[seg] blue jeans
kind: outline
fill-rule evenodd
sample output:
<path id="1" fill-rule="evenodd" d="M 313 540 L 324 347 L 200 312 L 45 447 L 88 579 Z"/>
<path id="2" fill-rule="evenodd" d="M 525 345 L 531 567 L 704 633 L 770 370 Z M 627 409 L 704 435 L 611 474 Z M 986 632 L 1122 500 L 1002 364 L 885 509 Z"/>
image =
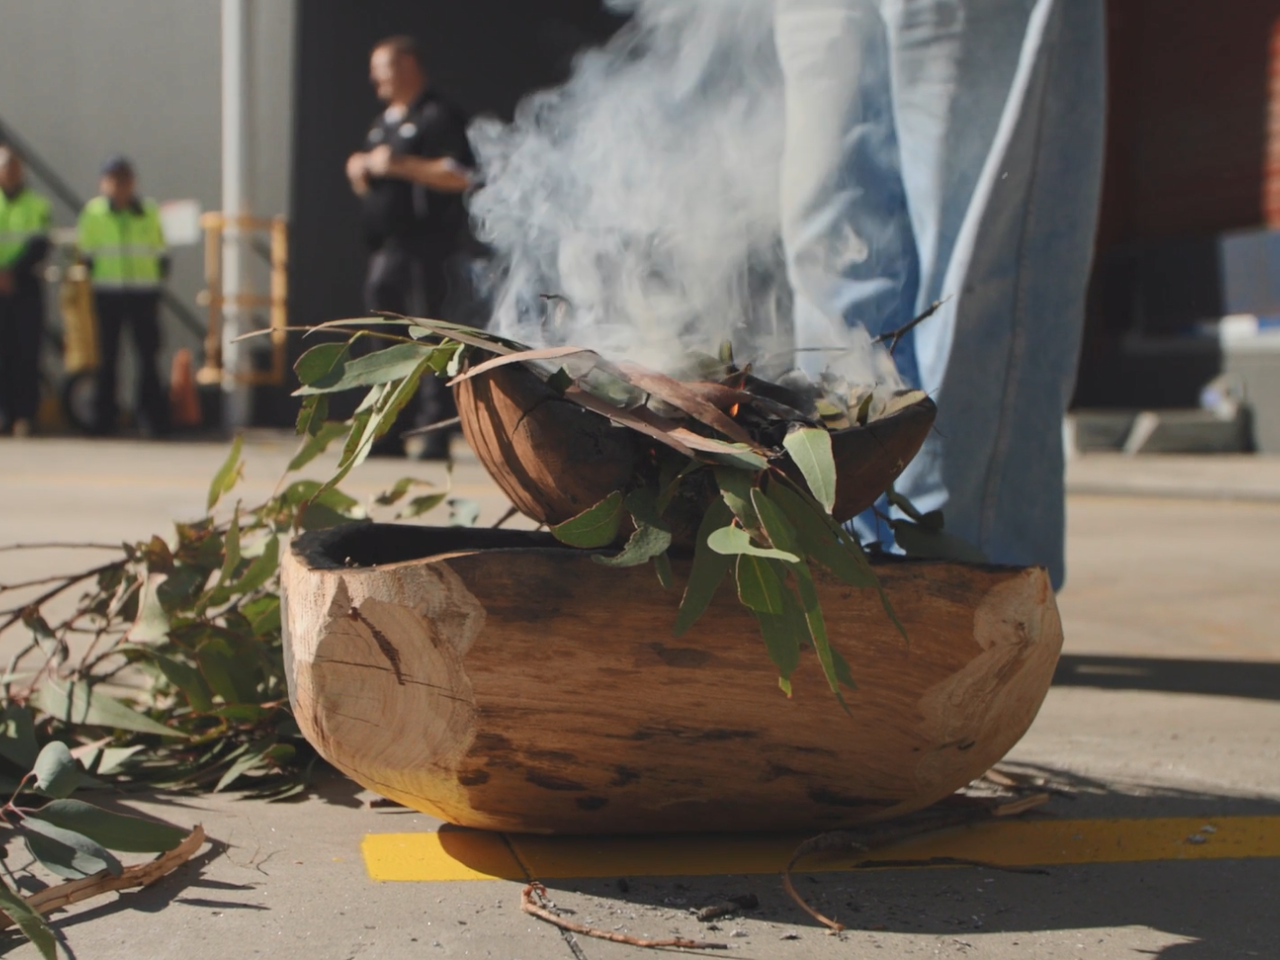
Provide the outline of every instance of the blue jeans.
<path id="1" fill-rule="evenodd" d="M 1100 191 L 1105 107 L 1103 0 L 777 0 L 776 38 L 786 89 L 787 129 L 782 175 L 782 233 L 794 298 L 797 346 L 822 344 L 830 323 L 864 324 L 872 335 L 898 328 L 936 300 L 949 297 L 944 307 L 905 338 L 895 353 L 903 377 L 935 396 L 939 410 L 936 430 L 896 486 L 922 510 L 944 509 L 947 530 L 976 543 L 994 562 L 1046 566 L 1056 587 L 1064 580 L 1064 471 L 1061 424 L 1074 383 Z M 854 522 L 863 540 L 888 540 L 888 530 L 872 515 Z"/>

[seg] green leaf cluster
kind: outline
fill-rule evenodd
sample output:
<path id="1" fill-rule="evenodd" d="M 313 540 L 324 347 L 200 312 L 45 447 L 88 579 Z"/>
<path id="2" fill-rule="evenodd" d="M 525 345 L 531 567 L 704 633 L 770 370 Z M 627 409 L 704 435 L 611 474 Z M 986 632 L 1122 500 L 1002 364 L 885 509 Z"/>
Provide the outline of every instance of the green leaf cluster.
<path id="1" fill-rule="evenodd" d="M 11 798 L 0 807 L 0 842 L 5 831 L 20 837 L 32 859 L 47 872 L 73 882 L 103 874 L 119 877 L 124 868 L 116 853 L 158 854 L 174 849 L 187 837 L 187 831 L 167 823 L 111 811 L 69 796 L 79 787 L 90 780 L 65 742 L 52 739 L 36 755 L 29 771 L 12 788 Z M 56 958 L 55 938 L 45 918 L 5 881 L 0 881 L 0 907 L 47 960 Z M 28 708 L 8 706 L 2 747 L 5 757 L 27 756 L 34 747 L 34 721 Z"/>

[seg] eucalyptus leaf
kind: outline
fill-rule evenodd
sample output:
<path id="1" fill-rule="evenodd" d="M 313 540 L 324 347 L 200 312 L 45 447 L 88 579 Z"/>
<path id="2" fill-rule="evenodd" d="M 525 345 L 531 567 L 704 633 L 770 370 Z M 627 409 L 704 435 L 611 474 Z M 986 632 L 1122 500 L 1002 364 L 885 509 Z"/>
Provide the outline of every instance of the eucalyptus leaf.
<path id="1" fill-rule="evenodd" d="M 51 680 L 34 690 L 29 702 L 47 714 L 71 725 L 89 725 L 168 737 L 182 737 L 182 732 L 160 724 L 143 713 L 114 698 L 93 689 L 87 682 L 71 682 L 67 690 Z"/>
<path id="2" fill-rule="evenodd" d="M 764 456 L 753 451 L 744 444 L 736 443 L 732 444 L 724 443 L 712 449 L 701 445 L 697 450 L 698 459 L 707 460 L 719 465 L 741 470 L 758 472 L 767 468 L 768 462 Z"/>
<path id="3" fill-rule="evenodd" d="M 653 560 L 654 569 L 660 584 L 665 589 L 670 589 L 673 581 L 673 573 L 669 555 L 665 552 L 654 557 Z"/>
<path id="4" fill-rule="evenodd" d="M 811 640 L 829 686 L 847 713 L 848 708 L 840 691 L 840 678 L 836 670 L 833 653 L 826 630 L 825 620 L 811 573 L 806 564 L 800 563 L 791 566 Z"/>
<path id="5" fill-rule="evenodd" d="M 80 777 L 79 769 L 66 744 L 59 741 L 51 741 L 42 748 L 31 771 L 35 774 L 37 788 L 48 797 L 63 798 L 69 796 L 77 787 Z"/>
<path id="6" fill-rule="evenodd" d="M 401 511 L 396 514 L 396 519 L 402 519 L 418 517 L 436 508 L 448 498 L 448 492 L 437 492 L 439 493 L 427 494 L 412 498 Z"/>
<path id="7" fill-rule="evenodd" d="M 259 597 L 240 608 L 241 612 L 249 622 L 253 634 L 258 637 L 266 635 L 278 635 L 281 624 L 281 607 L 280 598 L 274 594 L 268 594 Z"/>
<path id="8" fill-rule="evenodd" d="M 326 451 L 333 441 L 346 433 L 348 426 L 345 422 L 337 421 L 322 421 L 314 431 L 308 429 L 309 435 L 288 465 L 287 471 L 297 471 Z"/>
<path id="9" fill-rule="evenodd" d="M 989 563 L 988 559 L 982 551 L 966 540 L 944 531 L 908 521 L 896 520 L 890 522 L 896 543 L 910 556 L 970 563 Z"/>
<path id="10" fill-rule="evenodd" d="M 698 530 L 694 556 L 688 581 L 673 630 L 673 635 L 678 637 L 684 634 L 701 616 L 710 604 L 733 563 L 732 557 L 712 550 L 706 540 L 713 531 L 731 523 L 733 514 L 728 505 L 722 500 L 714 500 L 704 515 Z"/>
<path id="11" fill-rule="evenodd" d="M 43 960 L 57 960 L 56 941 L 52 931 L 43 917 L 4 882 L 0 879 L 0 907 L 13 921 L 38 950 Z"/>
<path id="12" fill-rule="evenodd" d="M 201 673 L 207 682 L 210 690 L 228 704 L 251 703 L 256 699 L 256 667 L 236 655 L 236 651 L 222 637 L 212 637 L 202 643 L 195 655 Z"/>
<path id="13" fill-rule="evenodd" d="M 752 505 L 765 533 L 774 547 L 784 552 L 799 556 L 805 552 L 795 529 L 777 505 L 768 498 L 762 490 L 755 488 L 751 492 Z"/>
<path id="14" fill-rule="evenodd" d="M 650 488 L 642 487 L 630 492 L 624 500 L 625 509 L 631 514 L 635 529 L 621 551 L 612 557 L 594 556 L 593 560 L 606 566 L 619 567 L 635 566 L 648 561 L 666 552 L 671 543 L 671 534 L 668 526 L 660 518 L 657 508 L 657 494 Z"/>
<path id="15" fill-rule="evenodd" d="M 297 522 L 299 527 L 306 531 L 328 529 L 350 521 L 352 518 L 320 502 L 311 502 L 306 505 L 298 516 Z"/>
<path id="16" fill-rule="evenodd" d="M 117 877 L 124 871 L 120 861 L 96 841 L 78 832 L 32 817 L 26 817 L 18 827 L 31 854 L 48 870 L 67 879 L 80 879 L 105 871 Z"/>
<path id="17" fill-rule="evenodd" d="M 158 653 L 154 653 L 150 656 L 166 679 L 184 695 L 191 708 L 196 712 L 203 713 L 210 711 L 213 707 L 211 691 L 203 676 L 196 667 L 172 657 Z"/>
<path id="18" fill-rule="evenodd" d="M 214 788 L 214 792 L 220 792 L 231 785 L 243 775 L 266 762 L 268 752 L 275 745 L 274 741 L 267 741 L 253 746 L 236 760 L 224 773 Z"/>
<path id="19" fill-rule="evenodd" d="M 714 475 L 724 500 L 745 528 L 754 529 L 759 528 L 759 520 L 752 505 L 751 494 L 756 485 L 757 479 L 755 474 L 731 468 L 721 468 L 714 471 Z"/>
<path id="20" fill-rule="evenodd" d="M 241 558 L 239 512 L 233 516 L 224 539 L 224 555 L 216 587 L 221 587 L 230 580 L 239 565 Z"/>
<path id="21" fill-rule="evenodd" d="M 241 454 L 243 446 L 243 435 L 237 435 L 228 456 L 212 480 L 207 499 L 207 509 L 211 512 L 222 497 L 233 489 L 240 478 L 242 469 Z"/>
<path id="22" fill-rule="evenodd" d="M 885 497 L 892 506 L 896 507 L 912 520 L 919 522 L 923 516 L 919 510 L 904 496 L 891 487 L 885 494 Z"/>
<path id="23" fill-rule="evenodd" d="M 0 755 L 9 760 L 23 770 L 29 770 L 34 764 L 39 753 L 32 713 L 28 707 L 10 701 L 5 704 L 3 714 L 0 718 Z"/>
<path id="24" fill-rule="evenodd" d="M 769 614 L 784 614 L 786 610 L 783 594 L 787 591 L 787 587 L 770 560 L 762 557 L 745 554 L 739 556 L 736 563 L 736 578 L 740 601 L 753 611 Z"/>
<path id="25" fill-rule="evenodd" d="M 109 850 L 130 853 L 164 853 L 176 847 L 187 835 L 187 831 L 171 825 L 139 817 L 111 812 L 82 801 L 70 799 L 59 799 L 48 804 L 26 818 L 36 819 L 87 837 Z"/>
<path id="26" fill-rule="evenodd" d="M 277 572 L 278 566 L 279 538 L 274 534 L 267 538 L 264 551 L 251 562 L 241 578 L 232 586 L 238 594 L 248 594 L 261 587 Z"/>
<path id="27" fill-rule="evenodd" d="M 796 562 L 800 559 L 796 554 L 774 548 L 761 547 L 753 543 L 749 534 L 740 527 L 728 526 L 713 531 L 708 537 L 707 542 L 710 549 L 723 555 L 745 555 L 763 559 L 772 559 L 787 562 Z"/>
<path id="28" fill-rule="evenodd" d="M 598 503 L 568 520 L 550 527 L 550 531 L 558 540 L 571 546 L 586 548 L 596 548 L 608 546 L 617 539 L 623 514 L 624 494 L 620 491 L 615 491 Z"/>
<path id="29" fill-rule="evenodd" d="M 300 383 L 306 386 L 324 387 L 333 385 L 341 378 L 343 367 L 349 355 L 350 346 L 348 341 L 334 341 L 319 344 L 306 350 L 294 364 L 294 370 Z"/>
<path id="30" fill-rule="evenodd" d="M 170 627 L 170 619 L 160 598 L 159 591 L 170 575 L 162 573 L 151 573 L 144 579 L 139 599 L 137 618 L 128 633 L 128 639 L 132 642 L 143 643 L 163 640 L 168 634 Z"/>
<path id="31" fill-rule="evenodd" d="M 389 488 L 376 496 L 374 502 L 382 506 L 392 506 L 399 502 L 406 494 L 411 487 L 420 484 L 430 486 L 430 484 L 407 476 L 399 479 Z"/>
<path id="32" fill-rule="evenodd" d="M 771 482 L 767 492 L 768 499 L 778 506 L 791 524 L 799 541 L 800 552 L 823 566 L 843 582 L 855 587 L 873 587 L 877 585 L 877 578 L 860 545 L 814 503 L 810 502 L 781 482 Z"/>
<path id="33" fill-rule="evenodd" d="M 784 439 L 783 444 L 793 462 L 803 475 L 811 493 L 829 515 L 835 504 L 837 480 L 830 433 L 825 427 L 800 427 L 791 429 Z"/>
<path id="34" fill-rule="evenodd" d="M 428 352 L 399 382 L 390 382 L 373 387 L 353 417 L 351 432 L 344 446 L 337 472 L 325 482 L 325 488 L 331 488 L 344 479 L 351 470 L 367 459 L 375 441 L 392 428 L 400 412 L 417 393 L 421 377 L 429 368 L 431 356 Z"/>
<path id="35" fill-rule="evenodd" d="M 780 687 L 787 696 L 791 696 L 790 677 L 799 664 L 801 643 L 808 637 L 808 628 L 804 613 L 792 590 L 784 585 L 781 596 L 783 608 L 781 613 L 771 613 L 753 610 L 770 658 L 779 671 Z"/>
<path id="36" fill-rule="evenodd" d="M 592 559 L 596 562 L 609 567 L 627 567 L 640 565 L 665 552 L 671 545 L 671 535 L 669 531 L 640 521 L 621 551 L 612 557 L 593 555 Z"/>
<path id="37" fill-rule="evenodd" d="M 300 436 L 311 436 L 318 432 L 327 420 L 329 407 L 328 396 L 323 394 L 306 397 L 300 406 L 295 425 L 295 433 Z"/>
<path id="38" fill-rule="evenodd" d="M 432 347 L 417 343 L 399 343 L 344 362 L 341 375 L 329 383 L 329 378 L 302 386 L 294 392 L 293 396 L 305 396 L 310 394 L 339 392 L 355 388 L 390 383 L 409 376 L 426 362 L 430 363 Z"/>

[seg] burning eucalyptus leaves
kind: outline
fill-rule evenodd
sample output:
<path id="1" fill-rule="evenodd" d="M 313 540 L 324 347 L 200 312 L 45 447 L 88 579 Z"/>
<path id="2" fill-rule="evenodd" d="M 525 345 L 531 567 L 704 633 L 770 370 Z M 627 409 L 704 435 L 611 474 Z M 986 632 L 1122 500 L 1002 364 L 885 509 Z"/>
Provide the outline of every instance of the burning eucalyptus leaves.
<path id="1" fill-rule="evenodd" d="M 611 362 L 591 350 L 569 346 L 535 349 L 466 327 L 432 320 L 382 319 L 325 325 L 350 332 L 355 324 L 372 324 L 346 341 L 322 344 L 303 355 L 296 366 L 304 402 L 298 427 L 321 443 L 347 432 L 337 480 L 366 456 L 373 439 L 393 421 L 426 373 L 448 376 L 456 391 L 463 428 L 482 462 L 522 512 L 543 523 L 566 545 L 597 551 L 596 562 L 619 568 L 652 562 L 663 587 L 674 588 L 671 555 L 693 554 L 674 631 L 678 637 L 694 625 L 727 575 L 755 619 L 786 694 L 805 645 L 812 646 L 832 691 L 842 701 L 841 686 L 854 688 L 853 672 L 828 636 L 814 580 L 823 571 L 856 588 L 880 589 L 862 546 L 840 525 L 882 494 L 918 449 L 933 420 L 933 404 L 921 394 L 829 398 L 815 385 L 770 383 L 737 366 L 727 346 L 719 357 L 692 356 L 688 378 L 678 379 L 626 362 Z M 326 395 L 356 387 L 370 388 L 346 432 L 325 425 Z M 369 335 L 394 341 L 382 350 L 353 359 L 351 342 Z M 898 622 L 882 592 L 886 616 Z M 847 426 L 832 432 L 833 418 Z"/>

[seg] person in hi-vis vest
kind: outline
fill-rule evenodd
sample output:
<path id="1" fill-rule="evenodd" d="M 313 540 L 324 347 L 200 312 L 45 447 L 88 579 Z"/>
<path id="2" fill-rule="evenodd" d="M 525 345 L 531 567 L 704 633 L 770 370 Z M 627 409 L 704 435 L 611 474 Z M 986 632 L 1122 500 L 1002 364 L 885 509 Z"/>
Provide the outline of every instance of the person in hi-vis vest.
<path id="1" fill-rule="evenodd" d="M 158 314 L 160 287 L 168 272 L 168 263 L 157 203 L 135 195 L 135 170 L 128 159 L 116 155 L 101 166 L 100 195 L 89 201 L 80 215 L 78 227 L 78 249 L 89 265 L 99 330 L 100 366 L 97 379 L 95 434 L 112 435 L 118 426 L 117 373 L 121 335 L 125 325 L 130 326 L 137 360 L 138 385 L 135 411 L 145 432 L 163 436 L 169 425 L 167 396 L 159 377 L 157 358 L 161 340 Z"/>
<path id="2" fill-rule="evenodd" d="M 48 200 L 25 185 L 21 160 L 11 148 L 0 145 L 0 431 L 26 437 L 32 430 L 38 406 L 39 356 L 44 311 L 42 286 L 38 270 L 49 249 L 48 232 L 51 220 L 51 208 Z"/>

